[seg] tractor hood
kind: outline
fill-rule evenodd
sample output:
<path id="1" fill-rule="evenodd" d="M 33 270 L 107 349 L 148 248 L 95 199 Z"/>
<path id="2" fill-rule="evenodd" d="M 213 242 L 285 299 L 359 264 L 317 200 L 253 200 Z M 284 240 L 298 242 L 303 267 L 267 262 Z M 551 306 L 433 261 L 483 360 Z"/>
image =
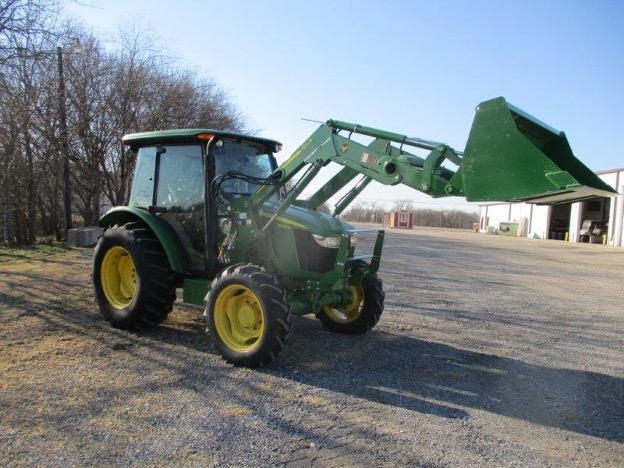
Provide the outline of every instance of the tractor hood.
<path id="1" fill-rule="evenodd" d="M 290 205 L 276 220 L 276 224 L 307 231 L 311 233 L 326 236 L 334 236 L 343 234 L 346 230 L 354 228 L 351 225 L 344 223 L 338 219 L 315 210 L 294 205 Z M 260 211 L 260 215 L 268 221 L 274 214 L 277 210 L 277 204 L 272 202 L 266 202 Z"/>

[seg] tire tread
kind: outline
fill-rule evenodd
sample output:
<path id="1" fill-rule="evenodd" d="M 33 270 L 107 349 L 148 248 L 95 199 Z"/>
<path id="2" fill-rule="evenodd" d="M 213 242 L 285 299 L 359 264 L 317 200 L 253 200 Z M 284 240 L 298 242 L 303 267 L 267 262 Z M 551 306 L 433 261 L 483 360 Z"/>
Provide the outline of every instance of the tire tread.
<path id="1" fill-rule="evenodd" d="M 101 313 L 111 324 L 117 328 L 135 331 L 139 331 L 157 326 L 164 321 L 173 308 L 176 297 L 175 284 L 175 273 L 171 270 L 168 260 L 160 243 L 153 232 L 143 224 L 139 222 L 129 222 L 121 226 L 117 225 L 107 228 L 98 241 L 94 254 L 93 279 L 97 298 Z M 123 315 L 118 310 L 114 310 L 107 302 L 99 284 L 99 266 L 105 252 L 101 252 L 104 247 L 105 241 L 109 246 L 120 245 L 130 251 L 137 266 L 137 270 L 141 270 L 140 279 L 141 283 L 136 300 Z"/>
<path id="2" fill-rule="evenodd" d="M 260 267 L 253 264 L 236 264 L 228 267 L 218 274 L 212 282 L 207 297 L 206 311 L 207 327 L 212 339 L 224 360 L 235 365 L 251 367 L 260 367 L 274 362 L 279 354 L 285 346 L 288 337 L 292 328 L 292 317 L 290 307 L 287 303 L 285 290 L 280 285 L 277 278 Z M 257 349 L 247 353 L 239 353 L 230 349 L 222 342 L 217 333 L 214 324 L 214 303 L 221 288 L 231 283 L 241 283 L 253 290 L 263 304 L 265 313 L 266 329 L 263 341 Z"/>

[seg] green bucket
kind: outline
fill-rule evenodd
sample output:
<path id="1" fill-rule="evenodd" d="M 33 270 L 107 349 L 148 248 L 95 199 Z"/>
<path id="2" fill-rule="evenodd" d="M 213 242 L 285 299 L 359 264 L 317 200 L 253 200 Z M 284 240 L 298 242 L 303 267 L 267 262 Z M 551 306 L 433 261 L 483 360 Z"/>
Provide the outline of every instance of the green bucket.
<path id="1" fill-rule="evenodd" d="M 465 198 L 470 201 L 523 201 L 540 204 L 555 204 L 583 200 L 588 198 L 613 196 L 617 192 L 597 176 L 574 156 L 565 135 L 510 104 L 500 97 L 482 103 L 478 106 L 460 168 L 453 178 L 452 184 L 461 183 Z"/>

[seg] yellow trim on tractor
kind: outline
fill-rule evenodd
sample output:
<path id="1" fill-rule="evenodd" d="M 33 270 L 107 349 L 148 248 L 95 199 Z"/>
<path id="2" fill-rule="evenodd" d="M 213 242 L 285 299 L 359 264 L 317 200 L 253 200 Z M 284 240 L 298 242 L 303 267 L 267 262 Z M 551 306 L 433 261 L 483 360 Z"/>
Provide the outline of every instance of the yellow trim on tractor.
<path id="1" fill-rule="evenodd" d="M 128 251 L 122 247 L 118 246 L 114 246 L 107 252 L 102 261 L 101 268 L 101 284 L 103 292 L 111 306 L 117 309 L 123 309 L 129 306 L 134 299 L 139 282 L 139 278 L 132 257 Z"/>
<path id="2" fill-rule="evenodd" d="M 215 303 L 214 320 L 217 333 L 225 345 L 233 351 L 243 353 L 252 351 L 260 345 L 263 337 L 266 322 L 264 309 L 259 299 L 253 291 L 244 285 L 236 284 L 227 286 L 220 291 Z"/>

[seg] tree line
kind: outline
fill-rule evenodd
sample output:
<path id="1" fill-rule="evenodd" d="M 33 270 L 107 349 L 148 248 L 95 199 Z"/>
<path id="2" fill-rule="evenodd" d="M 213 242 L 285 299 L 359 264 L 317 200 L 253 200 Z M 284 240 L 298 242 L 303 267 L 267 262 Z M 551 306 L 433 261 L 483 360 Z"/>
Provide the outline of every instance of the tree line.
<path id="1" fill-rule="evenodd" d="M 382 203 L 374 201 L 356 201 L 350 209 L 345 212 L 342 216 L 346 221 L 355 222 L 383 224 L 385 215 L 394 210 L 414 211 L 414 224 L 418 226 L 424 226 L 463 229 L 472 229 L 473 223 L 479 222 L 479 214 L 475 212 L 467 212 L 455 209 L 442 209 L 438 210 L 429 208 L 416 208 L 411 200 L 396 200 L 389 211 Z"/>
<path id="2" fill-rule="evenodd" d="M 145 31 L 131 27 L 120 33 L 114 40 L 104 41 L 78 24 L 67 21 L 55 0 L 0 0 L 0 225 L 12 224 L 9 242 L 33 243 L 37 235 L 53 236 L 60 240 L 64 236 L 63 201 L 63 165 L 68 157 L 74 221 L 78 224 L 95 225 L 104 206 L 124 204 L 128 199 L 134 160 L 121 143 L 122 134 L 168 128 L 203 127 L 233 131 L 245 131 L 244 119 L 219 86 L 212 80 L 187 69 L 171 57 L 161 53 Z M 68 146 L 65 152 L 61 124 L 63 107 L 66 113 Z M 60 79 L 58 46 L 61 50 L 64 81 Z M 63 99 L 59 84 L 64 84 Z"/>
<path id="3" fill-rule="evenodd" d="M 134 158 L 121 143 L 121 136 L 127 133 L 168 128 L 203 127 L 233 131 L 245 131 L 245 120 L 215 82 L 180 65 L 174 58 L 162 53 L 146 31 L 131 27 L 123 31 L 114 39 L 105 41 L 78 24 L 66 20 L 56 0 L 0 0 L 0 241 L 31 243 L 39 236 L 52 236 L 60 240 L 65 236 L 64 202 L 65 170 L 67 164 L 71 189 L 72 221 L 77 225 L 95 225 L 106 206 L 124 205 L 128 201 Z M 469 228 L 478 216 L 457 210 L 443 211 L 416 209 L 416 225 Z M 382 223 L 385 211 L 382 204 L 363 201 L 355 204 L 343 217 L 352 221 Z M 414 209 L 409 201 L 398 200 L 395 208 Z"/>

